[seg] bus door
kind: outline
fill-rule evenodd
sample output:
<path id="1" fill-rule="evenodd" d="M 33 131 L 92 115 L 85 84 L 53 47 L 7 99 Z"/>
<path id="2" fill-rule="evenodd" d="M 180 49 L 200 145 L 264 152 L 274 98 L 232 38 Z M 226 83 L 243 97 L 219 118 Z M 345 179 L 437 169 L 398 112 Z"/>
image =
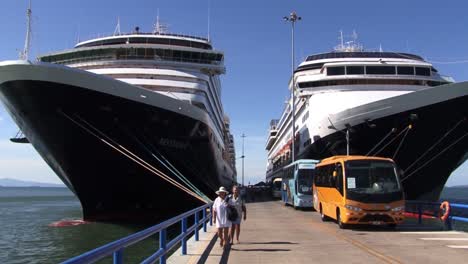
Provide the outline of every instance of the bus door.
<path id="1" fill-rule="evenodd" d="M 335 164 L 333 173 L 334 183 L 334 187 L 331 191 L 335 193 L 331 195 L 330 199 L 330 203 L 331 207 L 329 209 L 331 210 L 330 215 L 335 216 L 335 220 L 337 218 L 336 214 L 337 208 L 344 206 L 345 202 L 344 185 L 343 165 L 339 162 Z"/>
<path id="2" fill-rule="evenodd" d="M 295 180 L 294 173 L 295 175 L 295 170 L 292 168 L 291 167 L 290 173 L 291 173 L 290 175 L 294 177 L 289 178 L 287 183 L 288 185 L 288 198 L 287 202 L 292 205 L 294 205 L 294 199 L 297 194 Z"/>
<path id="3" fill-rule="evenodd" d="M 296 177 L 297 194 L 308 195 L 312 195 L 312 189 L 314 173 L 314 165 L 306 164 L 300 164 L 299 169 L 297 170 Z"/>
<path id="4" fill-rule="evenodd" d="M 315 182 L 316 186 L 316 191 L 314 199 L 316 199 L 315 204 L 317 210 L 321 206 L 317 203 L 322 203 L 322 209 L 324 214 L 336 219 L 336 210 L 343 202 L 343 169 L 341 163 L 336 163 L 328 165 L 321 166 L 319 170 L 320 171 Z"/>
<path id="5" fill-rule="evenodd" d="M 284 170 L 283 179 L 283 183 L 282 181 L 284 192 L 284 197 L 283 202 L 286 204 L 292 204 L 293 198 L 295 194 L 294 192 L 295 188 L 294 183 L 294 169 L 293 167 L 289 167 Z"/>

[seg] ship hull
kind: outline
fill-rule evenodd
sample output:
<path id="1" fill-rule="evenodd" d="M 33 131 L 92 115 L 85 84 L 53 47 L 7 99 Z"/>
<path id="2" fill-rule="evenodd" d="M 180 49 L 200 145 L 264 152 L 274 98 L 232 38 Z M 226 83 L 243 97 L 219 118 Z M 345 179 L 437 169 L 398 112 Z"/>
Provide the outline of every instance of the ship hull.
<path id="1" fill-rule="evenodd" d="M 228 187 L 233 184 L 233 173 L 222 156 L 221 150 L 209 125 L 197 118 L 150 103 L 142 103 L 141 100 L 149 100 L 156 96 L 159 102 L 164 101 L 171 103 L 173 99 L 140 90 L 136 87 L 93 74 L 63 68 L 53 75 L 56 70 L 38 66 L 25 66 L 22 73 L 17 73 L 18 68 L 11 70 L 17 74 L 23 74 L 24 78 L 10 77 L 0 84 L 0 98 L 19 127 L 42 157 L 61 179 L 77 196 L 82 204 L 84 220 L 101 221 L 158 221 L 175 215 L 205 203 L 189 193 L 194 189 L 189 187 L 175 174 L 181 174 L 202 193 L 214 199 L 214 191 L 221 185 Z M 49 81 L 59 75 L 65 80 L 64 72 L 77 82 Z M 98 90 L 129 90 L 124 97 Z M 36 77 L 45 71 L 50 74 L 49 78 Z M 134 97 L 140 99 L 132 100 L 131 88 L 137 91 Z M 189 105 L 181 103 L 176 109 L 181 109 Z M 8 71 L 0 72 L 0 77 L 5 77 Z M 171 177 L 165 180 L 161 175 Z M 85 81 L 84 87 L 78 84 Z"/>
<path id="2" fill-rule="evenodd" d="M 467 120 L 468 114 L 468 96 L 464 95 L 444 101 L 406 110 L 389 115 L 377 117 L 362 115 L 361 120 L 370 120 L 366 122 L 353 123 L 350 135 L 350 154 L 365 155 L 374 155 L 393 158 L 402 172 L 401 178 L 407 200 L 427 200 L 434 201 L 438 200 L 441 192 L 450 174 L 467 159 L 468 141 L 468 124 Z M 298 155 L 299 158 L 316 159 L 322 159 L 334 155 L 346 155 L 347 148 L 345 132 L 335 132 L 317 140 Z M 343 120 L 349 119 L 350 113 L 345 113 Z"/>
<path id="3" fill-rule="evenodd" d="M 451 173 L 468 159 L 468 91 L 468 81 L 433 87 L 368 103 L 333 114 L 300 129 L 295 138 L 296 159 L 322 159 L 335 155 L 347 155 L 346 129 L 350 131 L 349 154 L 354 155 L 372 155 L 393 158 L 399 168 L 405 193 L 408 200 L 420 200 L 437 201 L 444 186 Z M 291 162 L 287 159 L 276 161 L 275 168 L 266 175 L 266 181 L 272 181 L 274 177 L 280 177 L 279 169 Z M 314 104 L 310 104 L 308 111 L 311 115 L 321 111 L 315 108 Z M 289 140 L 287 144 L 280 147 L 290 151 L 291 145 Z M 311 131 L 307 128 L 316 128 Z"/>

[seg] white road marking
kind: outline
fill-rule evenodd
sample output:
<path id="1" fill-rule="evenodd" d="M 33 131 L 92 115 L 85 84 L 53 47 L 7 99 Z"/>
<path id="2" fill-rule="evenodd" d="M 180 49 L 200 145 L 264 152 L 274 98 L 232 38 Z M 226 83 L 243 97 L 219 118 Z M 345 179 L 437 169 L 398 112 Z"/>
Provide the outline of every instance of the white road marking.
<path id="1" fill-rule="evenodd" d="M 402 234 L 426 234 L 443 235 L 451 235 L 464 234 L 468 234 L 468 233 L 455 231 L 418 231 L 414 232 L 399 232 Z"/>
<path id="2" fill-rule="evenodd" d="M 435 240 L 440 241 L 468 241 L 468 237 L 462 238 L 453 237 L 451 238 L 419 238 L 422 240 L 432 240 L 437 241 Z"/>
<path id="3" fill-rule="evenodd" d="M 451 248 L 460 249 L 468 249 L 468 245 L 447 245 L 447 247 Z"/>

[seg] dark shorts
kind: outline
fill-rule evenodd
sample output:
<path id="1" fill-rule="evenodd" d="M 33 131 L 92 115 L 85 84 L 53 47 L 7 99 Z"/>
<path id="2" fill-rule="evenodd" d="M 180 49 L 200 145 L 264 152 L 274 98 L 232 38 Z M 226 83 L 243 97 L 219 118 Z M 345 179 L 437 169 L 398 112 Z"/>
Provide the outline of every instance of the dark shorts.
<path id="1" fill-rule="evenodd" d="M 241 217 L 238 217 L 236 220 L 231 222 L 233 224 L 235 224 L 240 225 L 241 221 Z"/>

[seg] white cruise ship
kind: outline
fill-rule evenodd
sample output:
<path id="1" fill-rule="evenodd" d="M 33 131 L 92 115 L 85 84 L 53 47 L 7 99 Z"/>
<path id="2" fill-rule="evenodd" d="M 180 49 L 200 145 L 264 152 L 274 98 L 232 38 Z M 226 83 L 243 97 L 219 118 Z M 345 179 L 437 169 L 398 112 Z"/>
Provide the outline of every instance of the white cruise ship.
<path id="1" fill-rule="evenodd" d="M 221 85 L 219 75 L 225 73 L 224 56 L 222 52 L 214 50 L 209 40 L 198 37 L 173 34 L 162 31 L 159 22 L 152 33 L 142 33 L 137 26 L 134 32 L 127 34 L 117 34 L 81 42 L 72 49 L 39 56 L 39 62 L 21 61 L 10 61 L 0 62 L 0 98 L 27 139 L 62 180 L 77 196 L 82 204 L 84 219 L 113 221 L 143 219 L 151 221 L 178 214 L 203 203 L 210 199 L 221 185 L 228 187 L 236 182 L 234 141 L 229 129 L 230 121 L 224 112 L 221 100 Z"/>
<path id="2" fill-rule="evenodd" d="M 348 146 L 346 136 L 349 131 L 349 154 L 374 155 L 393 158 L 400 167 L 402 181 L 407 199 L 437 200 L 444 185 L 451 172 L 467 159 L 468 141 L 468 82 L 455 82 L 452 78 L 441 75 L 433 65 L 417 55 L 392 52 L 369 52 L 353 42 L 343 45 L 339 45 L 334 51 L 310 56 L 298 66 L 294 73 L 296 98 L 295 125 L 295 149 L 292 150 L 292 130 L 291 99 L 279 118 L 271 121 L 269 136 L 265 147 L 268 152 L 266 179 L 269 183 L 280 176 L 281 168 L 291 162 L 291 153 L 295 150 L 295 159 L 321 159 L 334 155 L 346 155 Z"/>

